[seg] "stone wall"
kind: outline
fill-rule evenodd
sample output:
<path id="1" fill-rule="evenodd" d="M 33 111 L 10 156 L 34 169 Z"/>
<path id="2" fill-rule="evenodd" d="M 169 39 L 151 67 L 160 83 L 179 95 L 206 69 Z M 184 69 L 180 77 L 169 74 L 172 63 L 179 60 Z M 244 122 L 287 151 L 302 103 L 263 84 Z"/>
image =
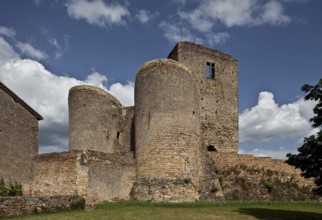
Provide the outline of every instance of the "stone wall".
<path id="1" fill-rule="evenodd" d="M 294 167 L 289 165 L 282 160 L 273 159 L 269 157 L 256 157 L 252 155 L 242 154 L 228 153 L 212 152 L 211 155 L 215 162 L 215 166 L 219 168 L 219 169 L 243 165 L 247 165 L 249 167 L 253 167 L 258 169 L 262 169 L 283 172 L 289 177 L 293 176 L 298 179 L 300 185 L 305 185 L 312 181 L 308 181 L 300 176 L 301 171 L 299 169 L 295 169 Z"/>
<path id="2" fill-rule="evenodd" d="M 247 155 L 231 153 L 209 152 L 210 156 L 213 158 L 223 192 L 226 200 L 300 200 L 319 199 L 310 192 L 314 186 L 313 180 L 301 177 L 300 170 L 288 165 L 281 160 L 276 160 L 266 157 L 256 157 L 251 155 Z"/>
<path id="3" fill-rule="evenodd" d="M 32 158 L 38 154 L 38 119 L 20 103 L 23 101 L 14 95 L 10 96 L 1 86 L 0 91 L 0 164 L 0 177 L 3 177 L 8 182 L 10 178 L 13 181 L 17 181 L 25 186 L 24 191 L 27 192 L 26 186 L 31 184 L 33 177 L 33 163 Z"/>
<path id="4" fill-rule="evenodd" d="M 114 152 L 115 145 L 119 137 L 121 128 L 120 127 L 122 110 L 120 102 L 113 96 L 107 92 L 94 86 L 77 86 L 70 89 L 68 100 L 69 108 L 69 144 L 70 150 L 92 150 L 110 153 Z"/>
<path id="5" fill-rule="evenodd" d="M 122 108 L 122 119 L 120 132 L 118 137 L 118 141 L 119 145 L 118 146 L 116 150 L 115 148 L 115 153 L 119 155 L 124 158 L 125 157 L 129 157 L 130 159 L 134 157 L 135 145 L 135 137 L 134 110 L 134 106 L 130 107 L 126 107 Z"/>
<path id="6" fill-rule="evenodd" d="M 87 191 L 85 197 L 87 204 L 95 204 L 99 202 L 107 201 L 130 200 L 130 193 L 134 184 L 136 177 L 136 164 L 134 159 L 125 157 L 121 158 L 116 155 L 108 154 L 98 152 L 90 151 L 85 152 L 86 162 L 83 163 L 83 166 L 88 166 L 88 182 Z"/>
<path id="7" fill-rule="evenodd" d="M 117 155 L 94 151 L 70 151 L 72 152 L 56 153 L 52 153 L 40 155 L 36 158 L 35 178 L 32 189 L 32 195 L 41 196 L 79 195 L 85 198 L 87 204 L 92 204 L 105 201 L 126 200 L 130 199 L 130 192 L 134 184 L 136 171 L 134 158 L 121 158 Z"/>
<path id="8" fill-rule="evenodd" d="M 224 152 L 238 152 L 238 73 L 237 60 L 230 56 L 219 51 L 204 47 L 203 46 L 188 42 L 179 42 L 167 58 L 173 59 L 178 61 L 191 70 L 197 81 L 197 86 L 201 95 L 200 97 L 201 119 L 201 135 L 202 143 L 205 148 L 210 145 L 214 146 L 217 150 Z"/>
<path id="9" fill-rule="evenodd" d="M 78 190 L 79 184 L 77 181 L 77 163 L 78 151 L 71 151 L 73 152 L 51 153 L 38 155 L 35 159 L 34 180 L 32 190 L 32 195 L 42 196 L 65 195 L 78 195 Z"/>
<path id="10" fill-rule="evenodd" d="M 60 210 L 67 210 L 75 208 L 81 208 L 84 204 L 84 199 L 78 196 L 56 196 L 52 197 L 0 197 L 0 216 L 15 216 L 24 214 L 33 213 L 50 212 Z"/>
<path id="11" fill-rule="evenodd" d="M 173 181 L 177 179 L 189 179 L 196 188 L 194 191 L 188 190 L 187 192 L 193 192 L 191 197 L 195 198 L 198 185 L 198 172 L 200 167 L 199 114 L 199 94 L 196 88 L 196 82 L 190 72 L 178 62 L 164 59 L 166 60 L 156 60 L 149 62 L 143 66 L 137 75 L 135 87 L 135 132 L 137 167 L 139 180 L 148 179 L 141 183 L 148 182 L 153 179 L 160 179 Z"/>

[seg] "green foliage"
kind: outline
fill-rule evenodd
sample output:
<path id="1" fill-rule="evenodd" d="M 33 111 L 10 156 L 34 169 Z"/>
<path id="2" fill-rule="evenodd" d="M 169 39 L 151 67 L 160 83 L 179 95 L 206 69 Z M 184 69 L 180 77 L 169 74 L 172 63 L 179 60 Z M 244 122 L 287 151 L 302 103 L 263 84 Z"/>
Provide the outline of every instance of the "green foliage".
<path id="1" fill-rule="evenodd" d="M 82 199 L 76 202 L 71 203 L 70 208 L 70 210 L 81 210 L 85 209 L 85 205 L 86 205 L 85 199 Z"/>
<path id="2" fill-rule="evenodd" d="M 266 175 L 270 177 L 273 176 L 274 172 L 272 170 L 268 169 L 266 171 Z M 276 173 L 275 172 L 275 174 L 276 174 Z"/>
<path id="3" fill-rule="evenodd" d="M 309 120 L 312 122 L 313 122 L 313 127 L 318 127 L 322 126 L 322 79 L 320 79 L 318 84 L 313 86 L 305 84 L 306 85 L 303 85 L 301 89 L 305 92 L 308 93 L 305 97 L 305 100 L 313 100 L 318 102 L 314 108 L 313 109 L 315 116 Z"/>
<path id="4" fill-rule="evenodd" d="M 0 183 L 0 196 L 5 196 L 7 194 L 7 190 L 6 186 L 4 182 L 4 180 L 1 176 Z"/>
<path id="5" fill-rule="evenodd" d="M 267 189 L 269 193 L 271 193 L 274 187 L 274 183 L 271 181 L 266 181 L 265 180 L 264 185 Z"/>
<path id="6" fill-rule="evenodd" d="M 22 185 L 16 181 L 12 182 L 10 178 L 8 184 L 5 184 L 4 180 L 1 176 L 0 183 L 0 196 L 22 196 Z"/>
<path id="7" fill-rule="evenodd" d="M 304 139 L 304 143 L 299 149 L 298 147 L 299 154 L 287 154 L 288 158 L 286 162 L 291 165 L 301 169 L 302 172 L 301 175 L 306 178 L 314 178 L 314 181 L 317 187 L 314 190 L 315 194 L 322 195 L 322 131 L 319 131 L 316 136 L 313 135 Z"/>
<path id="8" fill-rule="evenodd" d="M 314 180 L 316 187 L 314 190 L 315 194 L 322 196 L 322 130 L 320 130 L 315 136 L 313 135 L 304 139 L 304 143 L 298 150 L 299 154 L 287 154 L 287 163 L 297 168 L 300 168 L 302 172 L 302 176 L 306 178 L 314 178 Z M 308 85 L 306 84 L 302 87 L 302 91 L 309 93 L 305 96 L 305 100 L 313 100 L 318 102 L 313 109 L 315 116 L 310 119 L 311 122 L 313 122 L 313 127 L 322 127 L 322 79 L 320 79 L 318 84 L 314 86 Z"/>

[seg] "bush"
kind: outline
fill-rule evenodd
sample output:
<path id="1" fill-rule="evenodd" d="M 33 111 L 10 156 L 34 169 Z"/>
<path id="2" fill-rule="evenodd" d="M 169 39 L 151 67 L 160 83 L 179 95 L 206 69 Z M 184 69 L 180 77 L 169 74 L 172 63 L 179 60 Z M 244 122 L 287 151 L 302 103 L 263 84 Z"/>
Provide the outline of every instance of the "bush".
<path id="1" fill-rule="evenodd" d="M 5 184 L 4 180 L 1 176 L 0 183 L 0 196 L 22 196 L 22 185 L 16 181 L 12 182 L 10 178 L 8 184 Z"/>
<path id="2" fill-rule="evenodd" d="M 274 188 L 274 183 L 271 181 L 266 181 L 265 180 L 264 185 L 268 191 L 270 194 Z"/>

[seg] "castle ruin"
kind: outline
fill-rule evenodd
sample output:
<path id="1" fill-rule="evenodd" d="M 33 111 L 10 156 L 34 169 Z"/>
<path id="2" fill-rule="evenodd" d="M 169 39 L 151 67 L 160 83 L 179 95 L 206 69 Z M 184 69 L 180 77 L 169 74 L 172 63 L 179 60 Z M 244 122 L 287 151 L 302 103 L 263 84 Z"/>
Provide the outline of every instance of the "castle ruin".
<path id="1" fill-rule="evenodd" d="M 135 84 L 135 106 L 124 108 L 118 100 L 103 90 L 89 86 L 78 86 L 71 89 L 69 95 L 70 133 L 70 150 L 89 150 L 103 152 L 133 159 L 136 165 L 136 179 L 132 194 L 135 199 L 142 200 L 151 200 L 165 185 L 183 199 L 170 196 L 171 200 L 177 200 L 194 201 L 200 197 L 209 197 L 207 190 L 211 181 L 207 178 L 210 165 L 207 161 L 207 150 L 237 153 L 238 149 L 238 95 L 237 60 L 232 57 L 221 52 L 188 42 L 179 42 L 170 54 L 167 59 L 154 60 L 144 64 L 137 74 Z M 166 198 L 156 198 L 161 201 L 168 200 Z"/>
<path id="2" fill-rule="evenodd" d="M 70 89 L 68 101 L 69 107 L 69 152 L 52 153 L 35 156 L 33 163 L 33 180 L 25 190 L 25 194 L 45 196 L 62 195 L 79 195 L 85 198 L 88 205 L 104 201 L 114 201 L 131 199 L 160 202 L 165 201 L 177 202 L 182 201 L 220 201 L 225 199 L 224 191 L 216 173 L 214 158 L 218 159 L 218 165 L 224 169 L 225 156 L 243 161 L 243 156 L 236 156 L 238 152 L 238 71 L 237 60 L 230 55 L 190 42 L 179 42 L 166 59 L 153 60 L 144 64 L 137 74 L 135 84 L 135 107 L 123 107 L 116 98 L 104 90 L 91 86 L 77 86 Z M 246 157 L 247 161 L 253 161 L 254 166 L 261 161 Z M 274 166 L 274 162 L 270 159 L 266 163 Z M 279 163 L 277 170 L 286 165 Z M 294 175 L 300 178 L 297 170 Z M 229 162 L 230 167 L 235 163 Z"/>

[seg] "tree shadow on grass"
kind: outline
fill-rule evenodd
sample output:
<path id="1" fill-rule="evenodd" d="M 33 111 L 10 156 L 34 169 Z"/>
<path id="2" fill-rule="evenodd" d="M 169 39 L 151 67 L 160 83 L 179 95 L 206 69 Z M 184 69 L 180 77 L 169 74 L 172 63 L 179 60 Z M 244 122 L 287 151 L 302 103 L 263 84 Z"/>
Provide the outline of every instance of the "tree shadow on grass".
<path id="1" fill-rule="evenodd" d="M 238 212 L 245 215 L 250 215 L 258 219 L 263 220 L 321 220 L 322 218 L 322 213 L 306 212 L 301 211 L 281 210 L 276 209 L 256 208 L 242 208 L 236 211 L 237 212 Z"/>

